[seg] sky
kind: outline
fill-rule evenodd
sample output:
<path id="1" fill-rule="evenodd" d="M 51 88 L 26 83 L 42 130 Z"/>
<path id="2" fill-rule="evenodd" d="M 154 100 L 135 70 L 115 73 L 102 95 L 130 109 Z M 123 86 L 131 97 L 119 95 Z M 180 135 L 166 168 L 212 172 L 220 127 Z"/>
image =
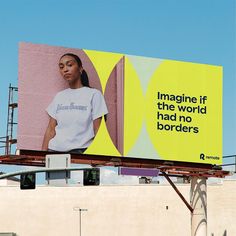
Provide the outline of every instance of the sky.
<path id="1" fill-rule="evenodd" d="M 229 155 L 236 154 L 236 96 L 235 92 L 236 82 L 236 0 L 200 0 L 196 1 L 182 0 L 90 0 L 83 1 L 77 0 L 43 0 L 39 1 L 25 0 L 1 1 L 0 16 L 1 35 L 0 40 L 0 66 L 1 70 L 0 89 L 0 136 L 5 136 L 7 115 L 8 87 L 10 83 L 17 87 L 18 69 L 18 42 L 30 42 L 38 44 L 44 44 L 74 48 L 91 49 L 103 51 L 116 52 L 142 56 L 177 60 L 218 65 L 224 66 L 223 89 L 223 155 Z"/>

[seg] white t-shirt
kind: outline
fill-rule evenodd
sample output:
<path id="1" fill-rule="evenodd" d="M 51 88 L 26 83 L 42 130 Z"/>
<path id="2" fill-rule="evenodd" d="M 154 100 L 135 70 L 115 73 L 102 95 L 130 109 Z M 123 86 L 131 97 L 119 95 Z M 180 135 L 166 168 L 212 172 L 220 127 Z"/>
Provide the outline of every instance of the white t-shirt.
<path id="1" fill-rule="evenodd" d="M 49 142 L 48 148 L 53 150 L 60 151 L 69 151 L 73 149 L 82 148 L 87 148 L 91 143 L 94 137 L 93 120 L 94 120 L 108 113 L 107 107 L 104 98 L 102 94 L 99 90 L 93 88 L 85 87 L 81 87 L 83 88 L 73 89 L 69 88 L 57 93 L 53 100 L 46 110 L 51 117 L 57 120 L 57 125 L 55 129 L 56 135 Z"/>

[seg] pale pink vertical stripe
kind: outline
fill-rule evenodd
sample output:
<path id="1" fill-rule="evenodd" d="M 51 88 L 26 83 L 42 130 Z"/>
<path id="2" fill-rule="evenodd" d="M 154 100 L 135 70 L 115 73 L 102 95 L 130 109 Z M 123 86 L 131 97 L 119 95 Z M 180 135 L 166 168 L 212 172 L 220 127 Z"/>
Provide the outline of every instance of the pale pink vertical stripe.
<path id="1" fill-rule="evenodd" d="M 117 65 L 117 77 L 116 75 L 117 81 L 117 145 L 118 149 L 123 156 L 123 151 L 124 133 L 124 59 L 125 61 L 124 56 Z"/>
<path id="2" fill-rule="evenodd" d="M 123 143 L 124 137 L 123 139 L 124 121 L 124 58 L 122 58 L 117 64 L 114 68 L 108 80 L 105 91 L 105 98 L 107 102 L 109 113 L 107 116 L 107 122 L 106 122 L 109 134 L 112 140 L 118 151 L 122 154 L 123 154 Z"/>

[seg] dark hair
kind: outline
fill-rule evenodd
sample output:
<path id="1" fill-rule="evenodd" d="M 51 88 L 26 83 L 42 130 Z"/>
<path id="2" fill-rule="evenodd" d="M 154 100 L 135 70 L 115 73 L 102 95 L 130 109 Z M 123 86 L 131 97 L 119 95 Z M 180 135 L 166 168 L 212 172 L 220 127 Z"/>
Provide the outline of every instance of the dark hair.
<path id="1" fill-rule="evenodd" d="M 90 87 L 89 82 L 88 76 L 85 70 L 83 69 L 82 73 L 81 74 L 81 81 L 82 85 L 86 87 Z M 76 55 L 71 53 L 67 53 L 63 55 L 62 55 L 60 59 L 64 57 L 65 56 L 70 56 L 74 58 L 77 63 L 79 67 L 82 67 L 82 62 L 80 58 Z"/>

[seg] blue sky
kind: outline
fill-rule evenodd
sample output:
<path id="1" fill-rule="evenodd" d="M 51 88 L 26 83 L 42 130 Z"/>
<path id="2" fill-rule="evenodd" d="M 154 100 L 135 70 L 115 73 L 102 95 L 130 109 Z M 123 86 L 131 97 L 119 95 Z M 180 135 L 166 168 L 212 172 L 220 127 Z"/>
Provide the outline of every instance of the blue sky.
<path id="1" fill-rule="evenodd" d="M 26 0 L 16 1 L 10 0 L 8 1 L 1 1 L 0 16 L 1 33 L 0 42 L 0 66 L 1 70 L 0 89 L 0 136 L 4 136 L 6 128 L 8 91 L 9 82 L 17 87 L 18 67 L 18 43 L 22 41 L 50 45 L 118 52 L 129 54 L 210 64 L 222 65 L 224 67 L 223 98 L 223 148 L 223 155 L 236 154 L 236 145 L 235 141 L 236 131 L 236 97 L 235 93 L 236 83 L 236 0 L 200 0 L 196 1 L 182 0 L 90 0 L 83 1 L 77 0 L 44 0 L 38 1 Z"/>

